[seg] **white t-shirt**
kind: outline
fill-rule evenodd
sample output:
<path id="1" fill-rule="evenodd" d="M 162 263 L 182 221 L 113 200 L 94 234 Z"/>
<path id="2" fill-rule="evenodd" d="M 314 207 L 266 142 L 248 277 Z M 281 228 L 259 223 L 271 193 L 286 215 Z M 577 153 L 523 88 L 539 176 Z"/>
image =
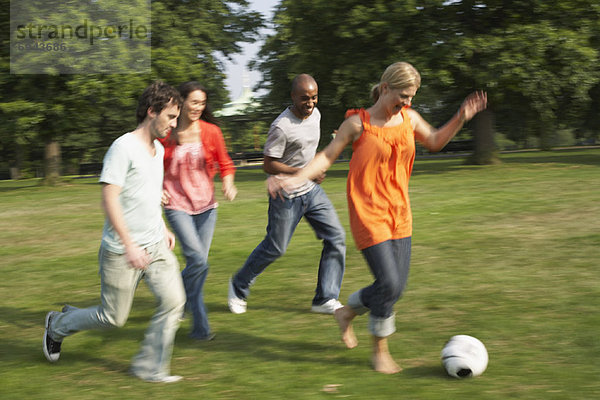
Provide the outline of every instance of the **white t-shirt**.
<path id="1" fill-rule="evenodd" d="M 314 158 L 320 138 L 320 120 L 321 116 L 319 110 L 315 107 L 309 117 L 305 119 L 301 119 L 295 116 L 289 107 L 275 119 L 271 125 L 264 148 L 264 155 L 276 159 L 280 162 L 289 166 L 301 168 L 305 166 Z M 315 183 L 312 181 L 307 181 L 307 183 L 292 193 L 287 193 L 286 197 L 291 198 L 299 196 L 308 192 L 314 187 Z"/>
<path id="2" fill-rule="evenodd" d="M 154 139 L 155 155 L 151 155 L 141 141 L 131 133 L 126 133 L 114 141 L 105 155 L 102 172 L 99 181 L 103 183 L 118 185 L 121 189 L 119 197 L 126 225 L 132 240 L 143 249 L 164 239 L 165 232 L 162 218 L 161 201 L 163 178 L 163 162 L 164 148 L 158 141 Z M 103 232 L 102 241 L 108 250 L 120 254 L 124 253 L 124 247 L 119 236 L 108 219 L 106 217 Z"/>

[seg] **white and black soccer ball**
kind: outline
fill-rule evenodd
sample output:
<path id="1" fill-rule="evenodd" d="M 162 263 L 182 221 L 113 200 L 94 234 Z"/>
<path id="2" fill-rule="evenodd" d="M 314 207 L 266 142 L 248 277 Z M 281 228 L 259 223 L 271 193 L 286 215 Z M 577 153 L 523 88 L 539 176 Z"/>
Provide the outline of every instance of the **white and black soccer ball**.
<path id="1" fill-rule="evenodd" d="M 460 379 L 479 376 L 484 372 L 487 367 L 488 361 L 488 354 L 484 345 L 481 341 L 474 337 L 466 335 L 455 335 L 445 345 L 441 353 L 442 364 L 447 373 L 451 376 Z"/>

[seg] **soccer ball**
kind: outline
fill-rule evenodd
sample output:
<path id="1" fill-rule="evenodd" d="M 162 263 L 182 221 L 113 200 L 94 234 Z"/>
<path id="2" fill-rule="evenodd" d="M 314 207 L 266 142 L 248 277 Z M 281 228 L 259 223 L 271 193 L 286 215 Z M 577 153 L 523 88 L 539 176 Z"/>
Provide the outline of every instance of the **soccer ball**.
<path id="1" fill-rule="evenodd" d="M 443 367 L 450 376 L 460 379 L 478 376 L 484 372 L 488 363 L 488 354 L 486 349 L 482 342 L 474 337 L 466 335 L 455 335 L 445 345 L 441 352 L 441 358 Z"/>

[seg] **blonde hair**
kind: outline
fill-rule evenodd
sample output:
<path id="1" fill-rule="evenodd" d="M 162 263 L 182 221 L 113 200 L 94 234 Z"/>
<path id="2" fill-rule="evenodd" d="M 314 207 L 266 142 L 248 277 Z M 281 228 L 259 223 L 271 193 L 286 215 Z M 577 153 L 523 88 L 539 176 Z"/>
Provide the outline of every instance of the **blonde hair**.
<path id="1" fill-rule="evenodd" d="M 388 66 L 382 75 L 379 83 L 373 86 L 371 91 L 371 95 L 375 103 L 379 99 L 380 91 L 380 87 L 382 83 L 387 83 L 391 89 L 401 89 L 409 87 L 414 87 L 419 88 L 421 83 L 421 78 L 419 73 L 416 68 L 409 63 L 405 62 L 397 62 Z"/>

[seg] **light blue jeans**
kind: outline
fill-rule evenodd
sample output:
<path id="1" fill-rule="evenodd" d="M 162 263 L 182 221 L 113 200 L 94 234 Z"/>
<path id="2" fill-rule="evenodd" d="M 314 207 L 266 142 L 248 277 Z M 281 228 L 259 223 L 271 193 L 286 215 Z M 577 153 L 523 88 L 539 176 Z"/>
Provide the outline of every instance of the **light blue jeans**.
<path id="1" fill-rule="evenodd" d="M 68 336 L 83 330 L 118 327 L 122 327 L 128 319 L 136 288 L 143 278 L 157 300 L 158 305 L 147 330 L 139 352 L 133 359 L 131 369 L 133 374 L 144 380 L 155 380 L 170 375 L 170 363 L 173 343 L 185 302 L 185 295 L 176 257 L 163 240 L 146 248 L 152 260 L 147 270 L 132 269 L 128 264 L 124 254 L 117 254 L 100 247 L 99 256 L 101 283 L 101 305 L 83 309 L 77 309 L 56 315 L 52 320 L 49 335 L 55 340 L 61 341 Z"/>
<path id="2" fill-rule="evenodd" d="M 209 269 L 208 256 L 214 232 L 218 211 L 214 208 L 200 214 L 192 215 L 182 211 L 165 209 L 165 214 L 181 245 L 182 251 L 186 261 L 186 268 L 181 272 L 187 298 L 186 309 L 192 312 L 193 324 L 190 336 L 199 339 L 205 339 L 211 335 L 207 310 L 203 298 L 203 288 Z"/>
<path id="3" fill-rule="evenodd" d="M 339 295 L 345 266 L 345 231 L 340 222 L 333 206 L 320 185 L 316 185 L 313 189 L 305 194 L 291 199 L 269 198 L 268 223 L 266 236 L 250 255 L 243 266 L 232 279 L 232 283 L 238 297 L 246 299 L 250 292 L 250 287 L 258 276 L 273 262 L 284 254 L 295 230 L 302 217 L 306 219 L 314 230 L 318 238 L 324 242 L 320 260 L 316 292 L 312 301 L 313 305 L 320 305 L 331 299 L 337 299 Z"/>

